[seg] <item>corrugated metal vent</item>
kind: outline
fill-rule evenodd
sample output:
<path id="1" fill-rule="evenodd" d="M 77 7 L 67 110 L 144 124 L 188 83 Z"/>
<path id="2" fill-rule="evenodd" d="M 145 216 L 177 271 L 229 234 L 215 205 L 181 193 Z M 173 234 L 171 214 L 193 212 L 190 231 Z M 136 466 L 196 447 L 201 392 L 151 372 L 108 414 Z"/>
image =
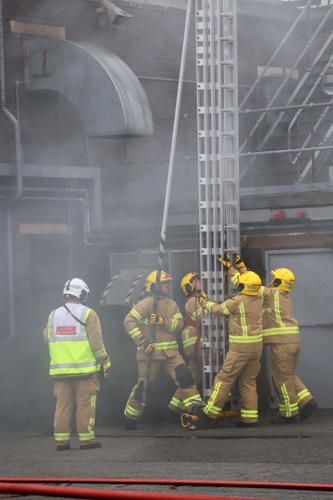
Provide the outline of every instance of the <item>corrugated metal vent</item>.
<path id="1" fill-rule="evenodd" d="M 150 107 L 145 93 L 137 77 L 127 65 L 115 54 L 88 43 L 53 39 L 44 37 L 26 37 L 24 41 L 25 59 L 25 79 L 30 83 L 26 85 L 29 90 L 52 90 L 68 98 L 76 107 L 81 117 L 86 136 L 143 135 L 151 135 L 153 131 L 153 125 Z"/>

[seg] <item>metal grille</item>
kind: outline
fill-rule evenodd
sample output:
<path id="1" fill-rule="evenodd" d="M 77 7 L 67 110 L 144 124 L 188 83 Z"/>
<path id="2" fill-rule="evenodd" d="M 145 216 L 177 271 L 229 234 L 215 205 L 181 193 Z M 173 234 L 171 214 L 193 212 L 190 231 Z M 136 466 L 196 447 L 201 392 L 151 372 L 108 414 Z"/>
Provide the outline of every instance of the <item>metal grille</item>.
<path id="1" fill-rule="evenodd" d="M 197 95 L 198 150 L 199 190 L 200 256 L 201 274 L 204 288 L 213 301 L 222 302 L 228 295 L 227 282 L 217 258 L 227 252 L 238 252 L 240 235 L 239 224 L 239 169 L 238 146 L 238 92 L 237 69 L 237 12 L 236 0 L 196 0 L 196 49 Z M 203 388 L 204 397 L 209 395 L 215 375 L 219 370 L 224 359 L 226 348 L 226 323 L 217 317 L 209 317 L 203 321 L 203 369 L 204 373 Z"/>

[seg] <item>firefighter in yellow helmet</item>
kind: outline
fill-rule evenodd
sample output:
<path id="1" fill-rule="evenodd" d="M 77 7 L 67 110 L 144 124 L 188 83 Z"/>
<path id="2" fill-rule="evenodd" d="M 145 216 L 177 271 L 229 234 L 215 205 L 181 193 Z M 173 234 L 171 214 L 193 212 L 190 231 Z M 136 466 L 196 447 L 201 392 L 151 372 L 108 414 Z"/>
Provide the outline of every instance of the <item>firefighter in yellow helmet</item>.
<path id="1" fill-rule="evenodd" d="M 84 305 L 89 292 L 87 284 L 81 278 L 72 278 L 66 282 L 63 291 L 65 304 L 51 312 L 46 326 L 43 333 L 44 338 L 49 347 L 50 363 L 50 374 L 54 382 L 54 394 L 56 398 L 56 406 L 54 420 L 54 436 L 58 451 L 70 450 L 71 425 L 72 413 L 76 404 L 76 429 L 80 443 L 80 450 L 98 448 L 102 446 L 100 442 L 95 440 L 94 432 L 96 405 L 96 398 L 100 388 L 99 375 L 103 378 L 107 378 L 111 363 L 104 345 L 99 317 L 95 311 Z"/>
<path id="2" fill-rule="evenodd" d="M 256 380 L 260 370 L 260 362 L 262 351 L 262 298 L 259 293 L 262 282 L 259 276 L 252 271 L 242 275 L 231 264 L 230 259 L 226 256 L 222 261 L 225 270 L 227 270 L 232 282 L 238 282 L 238 293 L 233 297 L 226 300 L 220 305 L 206 298 L 205 294 L 201 294 L 199 300 L 203 308 L 214 315 L 227 316 L 229 329 L 229 349 L 220 372 L 216 375 L 208 402 L 204 407 L 195 407 L 193 421 L 199 420 L 208 422 L 216 419 L 221 415 L 231 389 L 237 379 L 239 379 L 240 401 L 240 410 L 241 418 L 236 427 L 257 427 L 258 415 L 258 399 L 256 385 Z"/>
<path id="3" fill-rule="evenodd" d="M 293 316 L 290 292 L 295 282 L 294 272 L 287 268 L 278 268 L 271 271 L 272 279 L 268 287 L 262 287 L 261 292 L 264 298 L 263 319 L 263 340 L 265 345 L 270 345 L 270 363 L 272 379 L 279 399 L 279 416 L 271 419 L 272 424 L 289 424 L 304 420 L 316 409 L 317 403 L 310 392 L 297 375 L 295 371 L 300 352 L 300 345 L 299 326 L 297 321 Z M 245 265 L 241 272 L 246 273 Z"/>
<path id="4" fill-rule="evenodd" d="M 189 272 L 183 276 L 180 286 L 186 298 L 185 309 L 185 327 L 181 333 L 181 339 L 184 355 L 192 374 L 194 382 L 200 388 L 202 381 L 201 341 L 201 325 L 203 316 L 205 313 L 198 299 L 201 293 L 201 283 L 200 274 L 193 272 Z"/>
<path id="5" fill-rule="evenodd" d="M 269 287 L 264 289 L 264 304 L 263 325 L 264 343 L 270 345 L 270 361 L 272 378 L 278 395 L 279 403 L 279 416 L 271 420 L 273 424 L 298 423 L 298 414 L 301 421 L 306 419 L 317 408 L 317 403 L 310 392 L 305 386 L 295 372 L 300 352 L 300 339 L 298 322 L 293 316 L 290 292 L 295 282 L 295 276 L 289 268 L 279 268 L 271 271 L 272 277 Z"/>
<path id="6" fill-rule="evenodd" d="M 192 408 L 193 404 L 201 400 L 197 387 L 194 385 L 192 376 L 178 350 L 177 333 L 181 331 L 184 324 L 182 315 L 176 302 L 170 298 L 169 291 L 172 278 L 167 272 L 155 270 L 147 275 L 146 284 L 147 296 L 135 304 L 124 319 L 124 326 L 127 332 L 137 347 L 137 353 L 138 379 L 130 394 L 124 412 L 127 430 L 135 430 L 137 422 L 142 418 L 147 398 L 147 394 L 154 383 L 162 366 L 178 388 L 169 403 L 169 408 L 175 413 L 179 413 L 179 402 L 183 403 L 188 410 Z"/>

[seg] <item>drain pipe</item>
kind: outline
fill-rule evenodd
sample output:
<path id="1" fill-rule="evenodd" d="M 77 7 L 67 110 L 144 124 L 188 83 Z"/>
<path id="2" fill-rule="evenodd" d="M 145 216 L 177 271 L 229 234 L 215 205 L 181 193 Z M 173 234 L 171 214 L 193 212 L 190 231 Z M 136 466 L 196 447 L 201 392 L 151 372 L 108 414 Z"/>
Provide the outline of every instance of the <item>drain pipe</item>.
<path id="1" fill-rule="evenodd" d="M 15 336 L 16 329 L 15 326 L 15 313 L 14 309 L 15 297 L 13 267 L 13 241 L 12 218 L 12 206 L 22 194 L 23 190 L 23 177 L 22 173 L 23 169 L 23 157 L 21 143 L 21 137 L 19 121 L 9 110 L 6 106 L 5 70 L 4 51 L 3 6 L 2 0 L 0 0 L 0 96 L 1 108 L 6 117 L 10 120 L 14 127 L 15 135 L 16 169 L 16 192 L 13 201 L 7 206 L 6 217 L 7 232 L 8 276 L 9 316 L 9 341 Z"/>
<path id="2" fill-rule="evenodd" d="M 163 266 L 163 258 L 165 251 L 165 246 L 167 222 L 169 211 L 169 207 L 173 174 L 176 146 L 178 135 L 179 120 L 183 86 L 188 42 L 191 16 L 192 6 L 192 0 L 188 0 L 185 23 L 181 56 L 179 75 L 176 101 L 175 112 L 172 134 L 171 146 L 168 170 L 167 182 L 164 205 L 159 249 L 158 256 L 158 266 L 160 271 Z"/>
<path id="3" fill-rule="evenodd" d="M 7 118 L 10 120 L 14 127 L 15 137 L 16 170 L 16 175 L 17 187 L 15 199 L 21 196 L 23 189 L 23 155 L 21 141 L 21 134 L 19 121 L 9 110 L 6 106 L 6 98 L 5 75 L 4 46 L 3 9 L 3 4 L 2 0 L 0 0 L 0 78 L 1 108 Z"/>

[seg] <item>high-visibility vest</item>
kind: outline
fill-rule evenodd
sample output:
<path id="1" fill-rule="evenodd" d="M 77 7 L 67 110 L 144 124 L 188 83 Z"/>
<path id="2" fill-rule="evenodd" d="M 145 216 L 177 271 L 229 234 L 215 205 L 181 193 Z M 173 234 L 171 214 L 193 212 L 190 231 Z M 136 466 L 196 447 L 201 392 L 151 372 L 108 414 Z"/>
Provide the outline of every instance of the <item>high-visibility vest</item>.
<path id="1" fill-rule="evenodd" d="M 62 306 L 51 312 L 48 321 L 48 340 L 50 359 L 50 367 L 49 372 L 51 376 L 67 375 L 72 374 L 87 374 L 97 372 L 99 368 L 97 361 L 91 349 L 87 335 L 85 324 L 90 313 L 91 309 L 78 303 L 67 303 L 66 305 L 78 320 L 77 320 Z"/>

